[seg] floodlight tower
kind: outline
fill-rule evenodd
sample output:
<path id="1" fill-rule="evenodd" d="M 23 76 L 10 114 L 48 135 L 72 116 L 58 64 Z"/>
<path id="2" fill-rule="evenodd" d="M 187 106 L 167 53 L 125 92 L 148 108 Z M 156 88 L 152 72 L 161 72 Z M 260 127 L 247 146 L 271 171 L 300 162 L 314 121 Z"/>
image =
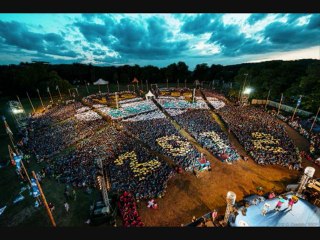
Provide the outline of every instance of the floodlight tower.
<path id="1" fill-rule="evenodd" d="M 225 214 L 224 219 L 224 223 L 227 223 L 230 215 L 233 210 L 233 207 L 235 203 L 236 198 L 236 194 L 234 192 L 230 191 L 227 194 L 226 198 L 227 202 L 227 205 Z"/>
<path id="2" fill-rule="evenodd" d="M 301 181 L 297 191 L 297 194 L 301 195 L 304 189 L 310 178 L 312 178 L 315 172 L 315 169 L 314 168 L 309 166 L 305 168 L 304 173 L 301 179 Z"/>

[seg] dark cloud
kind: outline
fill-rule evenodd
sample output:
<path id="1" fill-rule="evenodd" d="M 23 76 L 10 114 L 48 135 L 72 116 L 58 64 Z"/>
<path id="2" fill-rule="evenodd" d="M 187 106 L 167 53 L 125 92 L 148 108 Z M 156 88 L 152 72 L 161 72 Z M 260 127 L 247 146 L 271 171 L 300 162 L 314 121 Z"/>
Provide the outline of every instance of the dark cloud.
<path id="1" fill-rule="evenodd" d="M 98 40 L 101 40 L 107 33 L 107 28 L 104 24 L 100 24 L 84 22 L 79 22 L 75 23 L 75 26 L 79 28 L 79 30 L 86 39 L 86 40 L 90 42 L 94 42 Z"/>
<path id="2" fill-rule="evenodd" d="M 216 22 L 221 20 L 222 15 L 204 14 L 200 14 L 190 18 L 191 17 L 186 18 L 185 23 L 182 25 L 181 30 L 182 32 L 190 34 L 197 35 L 209 32 L 213 30 L 214 24 Z"/>
<path id="3" fill-rule="evenodd" d="M 154 61 L 163 63 L 174 59 L 203 58 L 203 56 L 188 53 L 197 51 L 194 45 L 201 40 L 199 35 L 206 33 L 211 34 L 208 42 L 219 46 L 221 50 L 220 54 L 211 55 L 217 59 L 224 59 L 232 57 L 240 58 L 245 55 L 267 53 L 307 48 L 319 44 L 320 28 L 320 14 L 311 14 L 309 23 L 302 25 L 298 25 L 300 18 L 309 14 L 276 14 L 274 21 L 269 23 L 265 28 L 254 33 L 254 37 L 261 36 L 260 41 L 246 35 L 238 24 L 223 24 L 223 14 L 173 14 L 172 17 L 181 22 L 180 33 L 189 34 L 190 39 L 181 39 L 176 36 L 165 18 L 161 15 L 146 16 L 142 15 L 137 17 L 125 14 L 118 14 L 116 18 L 113 14 L 82 14 L 79 18 L 69 18 L 62 30 L 56 33 L 48 33 L 44 26 L 33 26 L 34 31 L 25 24 L 14 21 L 8 22 L 0 20 L 0 48 L 3 56 L 8 52 L 8 59 L 14 58 L 11 53 L 15 50 L 14 56 L 20 56 L 24 59 L 28 57 L 43 59 L 43 61 L 79 61 L 86 60 L 84 53 L 90 53 L 94 60 L 102 64 L 125 64 L 133 62 L 137 63 Z M 246 24 L 252 25 L 266 18 L 269 14 L 251 14 L 246 20 Z M 107 51 L 101 50 L 106 48 L 117 53 L 114 57 L 107 56 Z M 74 60 L 61 60 L 57 56 L 67 57 Z M 280 21 L 284 16 L 288 22 Z M 69 37 L 74 38 L 68 41 Z"/>
<path id="4" fill-rule="evenodd" d="M 310 22 L 307 28 L 305 25 L 297 25 L 288 23 L 278 22 L 274 22 L 265 27 L 264 34 L 264 38 L 272 44 L 273 48 L 285 50 L 300 49 L 298 48 L 310 47 L 319 44 L 320 28 L 310 29 Z"/>
<path id="5" fill-rule="evenodd" d="M 262 20 L 268 16 L 268 14 L 264 14 L 264 13 L 262 14 L 252 14 L 247 18 L 247 22 L 251 25 L 253 25 L 257 22 Z"/>
<path id="6" fill-rule="evenodd" d="M 314 29 L 318 31 L 319 31 L 320 27 L 320 14 L 315 14 L 311 16 L 308 26 L 308 29 Z M 320 38 L 319 34 L 318 37 L 319 38 Z"/>
<path id="7" fill-rule="evenodd" d="M 45 34 L 41 33 L 36 33 L 29 31 L 27 27 L 20 23 L 14 21 L 10 22 L 5 22 L 0 20 L 0 37 L 4 39 L 3 42 L 8 45 L 16 47 L 22 49 L 36 51 L 39 53 L 44 53 L 54 55 L 64 56 L 69 57 L 76 57 L 77 53 L 73 51 L 68 49 L 65 45 L 66 41 L 59 35 L 55 33 L 49 33 Z"/>

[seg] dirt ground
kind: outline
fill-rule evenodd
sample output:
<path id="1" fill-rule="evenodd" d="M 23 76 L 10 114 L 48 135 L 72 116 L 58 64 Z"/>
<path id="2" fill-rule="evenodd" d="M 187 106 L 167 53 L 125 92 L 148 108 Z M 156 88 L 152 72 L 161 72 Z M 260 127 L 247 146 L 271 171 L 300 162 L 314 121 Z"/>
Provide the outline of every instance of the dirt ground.
<path id="1" fill-rule="evenodd" d="M 302 172 L 290 170 L 286 168 L 278 166 L 261 166 L 257 164 L 250 158 L 248 162 L 241 160 L 231 165 L 222 162 L 211 156 L 206 154 L 207 159 L 212 163 L 212 171 L 208 172 L 202 172 L 198 178 L 191 174 L 186 173 L 175 175 L 168 183 L 168 187 L 165 195 L 162 199 L 158 199 L 159 209 L 153 210 L 146 207 L 146 201 L 139 202 L 139 212 L 146 226 L 178 226 L 191 222 L 192 216 L 198 217 L 217 208 L 219 214 L 223 214 L 225 210 L 226 202 L 225 198 L 228 191 L 232 191 L 236 193 L 238 202 L 246 195 L 256 193 L 256 188 L 261 185 L 265 192 L 273 190 L 277 192 L 283 192 L 288 184 L 292 184 L 297 183 Z M 279 120 L 279 123 L 284 124 L 287 129 L 289 135 L 300 150 L 307 150 L 309 145 L 308 141 L 301 136 L 293 129 Z M 229 134 L 229 138 L 232 143 L 238 150 L 241 155 L 247 155 L 244 150 L 234 137 L 235 136 Z M 320 177 L 320 172 L 319 167 L 303 159 L 302 167 L 313 166 L 316 170 L 315 176 Z M 217 116 L 212 116 L 216 119 Z"/>

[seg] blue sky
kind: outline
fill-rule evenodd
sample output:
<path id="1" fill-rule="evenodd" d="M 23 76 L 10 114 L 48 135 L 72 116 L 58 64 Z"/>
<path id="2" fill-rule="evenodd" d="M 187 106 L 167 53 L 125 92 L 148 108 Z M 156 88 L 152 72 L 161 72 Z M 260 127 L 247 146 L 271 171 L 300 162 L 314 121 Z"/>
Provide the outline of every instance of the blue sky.
<path id="1" fill-rule="evenodd" d="M 320 14 L 0 14 L 0 64 L 14 64 L 24 61 L 47 61 L 53 63 L 71 63 L 75 62 L 90 63 L 97 65 L 122 65 L 126 64 L 153 65 L 160 67 L 166 66 L 174 62 L 183 61 L 187 63 L 191 69 L 197 64 L 201 63 L 229 65 L 245 62 L 255 62 L 278 59 L 289 60 L 307 58 L 320 59 Z"/>

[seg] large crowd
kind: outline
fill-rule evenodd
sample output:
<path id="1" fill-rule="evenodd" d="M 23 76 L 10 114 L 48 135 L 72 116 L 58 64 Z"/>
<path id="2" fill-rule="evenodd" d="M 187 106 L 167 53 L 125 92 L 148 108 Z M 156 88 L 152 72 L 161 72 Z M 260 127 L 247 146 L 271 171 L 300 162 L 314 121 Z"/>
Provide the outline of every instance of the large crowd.
<path id="1" fill-rule="evenodd" d="M 302 120 L 301 119 L 297 117 L 292 120 L 291 117 L 286 117 L 280 114 L 279 113 L 278 118 L 279 118 L 287 123 L 293 128 L 300 133 L 300 135 L 304 136 L 305 138 L 309 140 L 310 144 L 310 152 L 314 159 L 320 156 L 320 132 L 318 132 L 310 131 L 310 127 L 309 129 L 306 129 L 306 124 L 303 124 Z M 313 122 L 313 120 L 310 120 L 310 122 Z"/>
<path id="2" fill-rule="evenodd" d="M 167 182 L 173 173 L 172 169 L 164 162 L 151 155 L 145 148 L 126 135 L 123 131 L 118 131 L 112 125 L 107 125 L 93 136 L 82 141 L 77 144 L 75 149 L 49 161 L 47 171 L 55 175 L 59 181 L 73 185 L 75 187 L 94 187 L 97 183 L 95 178 L 97 171 L 97 160 L 101 159 L 105 168 L 111 184 L 111 188 L 117 191 L 129 191 L 135 194 L 136 199 L 141 199 L 153 197 L 158 197 L 164 194 Z M 119 164 L 119 157 L 131 153 L 135 154 L 124 159 Z"/>
<path id="3" fill-rule="evenodd" d="M 141 115 L 140 118 L 144 121 L 131 121 L 130 118 L 123 122 L 126 128 L 140 139 L 150 146 L 153 150 L 159 152 L 172 158 L 175 162 L 175 163 L 184 168 L 188 168 L 193 166 L 195 164 L 195 160 L 200 157 L 200 153 L 182 136 L 179 133 L 176 129 L 170 122 L 167 118 L 155 118 L 151 119 L 147 116 Z"/>
<path id="4" fill-rule="evenodd" d="M 189 110 L 184 113 L 177 115 L 176 113 L 173 118 L 188 131 L 189 131 L 202 146 L 212 152 L 218 158 L 223 161 L 231 162 L 239 159 L 240 157 L 236 151 L 231 145 L 226 134 L 222 130 L 218 124 L 212 118 L 207 110 Z M 172 109 L 171 111 L 167 111 L 171 114 L 173 113 Z"/>
<path id="5" fill-rule="evenodd" d="M 230 130 L 233 132 L 245 149 L 253 158 L 257 163 L 262 165 L 271 164 L 276 164 L 290 168 L 299 169 L 302 167 L 295 147 L 292 140 L 289 137 L 284 127 L 278 123 L 276 118 L 267 113 L 261 109 L 249 106 L 248 107 L 228 105 L 218 110 L 219 113 L 227 124 Z"/>
<path id="6" fill-rule="evenodd" d="M 51 110 L 35 117 L 36 118 L 31 119 L 28 130 L 28 138 L 26 142 L 28 149 L 36 154 L 40 159 L 49 157 L 74 144 L 78 141 L 93 135 L 96 131 L 105 125 L 105 121 L 95 112 L 86 107 L 80 106 L 79 103 L 70 103 L 72 104 L 58 106 Z"/>

